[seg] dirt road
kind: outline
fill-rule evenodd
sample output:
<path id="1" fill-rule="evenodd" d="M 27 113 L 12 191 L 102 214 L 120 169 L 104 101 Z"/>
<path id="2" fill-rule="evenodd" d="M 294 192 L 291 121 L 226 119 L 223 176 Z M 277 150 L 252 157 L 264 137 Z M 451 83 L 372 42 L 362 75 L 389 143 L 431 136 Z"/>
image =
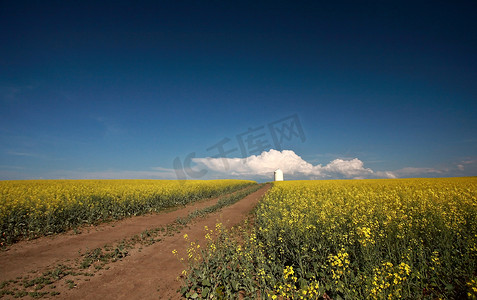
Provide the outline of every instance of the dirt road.
<path id="1" fill-rule="evenodd" d="M 241 222 L 245 218 L 271 186 L 267 185 L 230 206 L 224 208 L 203 218 L 198 218 L 174 235 L 161 236 L 161 241 L 150 245 L 129 250 L 128 255 L 120 260 L 109 264 L 104 268 L 96 272 L 94 276 L 69 276 L 61 279 L 53 286 L 55 296 L 51 293 L 43 292 L 45 297 L 57 299 L 177 299 L 181 296 L 176 291 L 180 288 L 180 283 L 177 279 L 185 267 L 171 252 L 178 249 L 180 256 L 184 257 L 188 242 L 183 238 L 184 234 L 188 234 L 190 240 L 205 244 L 204 227 L 214 228 L 216 223 L 222 223 L 226 227 L 231 227 Z M 0 282 L 17 278 L 23 277 L 27 274 L 41 274 L 59 264 L 70 265 L 82 259 L 81 253 L 87 250 L 102 247 L 106 244 L 114 244 L 150 229 L 168 226 L 180 217 L 186 217 L 190 212 L 214 205 L 218 199 L 210 199 L 171 212 L 135 217 L 112 223 L 84 229 L 81 234 L 70 233 L 23 242 L 13 245 L 8 251 L 0 252 Z M 45 291 L 46 287 L 39 291 Z"/>

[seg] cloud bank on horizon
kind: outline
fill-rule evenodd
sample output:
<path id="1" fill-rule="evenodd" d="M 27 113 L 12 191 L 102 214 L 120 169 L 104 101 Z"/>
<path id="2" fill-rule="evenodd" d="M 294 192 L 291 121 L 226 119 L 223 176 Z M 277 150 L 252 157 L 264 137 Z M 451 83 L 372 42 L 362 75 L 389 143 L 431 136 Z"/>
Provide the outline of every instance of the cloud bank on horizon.
<path id="1" fill-rule="evenodd" d="M 390 171 L 373 171 L 372 169 L 364 167 L 364 163 L 357 158 L 349 159 L 336 159 L 323 166 L 321 164 L 313 165 L 303 159 L 292 150 L 284 150 L 280 151 L 272 149 L 263 152 L 259 155 L 253 155 L 246 158 L 195 158 L 191 160 L 200 168 L 205 167 L 213 172 L 226 174 L 234 176 L 245 176 L 270 177 L 276 169 L 280 168 L 288 178 L 325 179 L 330 179 L 334 178 L 343 179 L 387 178 L 396 178 L 399 176 Z"/>
<path id="2" fill-rule="evenodd" d="M 280 151 L 271 149 L 258 155 L 254 155 L 244 158 L 228 158 L 224 157 L 214 158 L 209 157 L 201 158 L 192 158 L 193 166 L 186 165 L 184 169 L 157 167 L 151 167 L 145 170 L 124 170 L 118 169 L 96 170 L 85 170 L 59 169 L 31 176 L 24 174 L 22 169 L 13 169 L 0 171 L 0 180 L 33 179 L 166 179 L 170 180 L 179 179 L 247 179 L 261 181 L 267 181 L 273 179 L 273 172 L 278 168 L 282 169 L 286 180 L 352 179 L 440 177 L 471 176 L 477 175 L 477 159 L 471 158 L 458 161 L 438 167 L 407 167 L 390 171 L 377 171 L 365 166 L 364 162 L 358 158 L 348 159 L 337 158 L 324 165 L 314 165 L 308 162 L 291 150 Z M 18 153 L 17 155 L 25 156 L 25 153 Z M 177 172 L 184 173 L 182 178 Z"/>

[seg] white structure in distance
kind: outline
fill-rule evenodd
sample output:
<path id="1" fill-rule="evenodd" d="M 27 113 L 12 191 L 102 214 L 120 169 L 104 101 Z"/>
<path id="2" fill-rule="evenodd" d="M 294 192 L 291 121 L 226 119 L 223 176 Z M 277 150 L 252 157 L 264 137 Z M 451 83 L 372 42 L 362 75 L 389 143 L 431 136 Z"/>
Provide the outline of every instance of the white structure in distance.
<path id="1" fill-rule="evenodd" d="M 283 178 L 283 173 L 281 169 L 278 169 L 274 171 L 274 181 L 281 181 L 285 180 Z"/>

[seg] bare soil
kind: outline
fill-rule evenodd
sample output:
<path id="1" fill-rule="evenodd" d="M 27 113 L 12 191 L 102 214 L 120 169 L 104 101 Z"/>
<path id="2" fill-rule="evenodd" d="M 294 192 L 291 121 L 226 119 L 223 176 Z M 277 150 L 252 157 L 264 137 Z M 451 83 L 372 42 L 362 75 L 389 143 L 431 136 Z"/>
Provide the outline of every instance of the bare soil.
<path id="1" fill-rule="evenodd" d="M 204 227 L 214 228 L 216 223 L 222 223 L 224 227 L 231 227 L 243 221 L 271 186 L 266 186 L 240 200 L 236 203 L 204 217 L 198 218 L 174 235 L 161 236 L 161 241 L 148 246 L 132 248 L 125 257 L 96 272 L 94 276 L 70 276 L 69 285 L 64 277 L 52 286 L 43 288 L 43 290 L 59 292 L 57 296 L 46 295 L 45 298 L 64 299 L 179 299 L 178 290 L 181 284 L 179 277 L 186 266 L 171 252 L 176 249 L 180 257 L 186 257 L 186 249 L 190 241 L 196 241 L 201 245 L 205 244 Z M 180 217 L 186 217 L 190 212 L 217 204 L 218 199 L 214 198 L 189 205 L 183 208 L 168 212 L 134 217 L 111 223 L 84 228 L 81 233 L 71 232 L 14 244 L 6 251 L 0 252 L 0 282 L 42 273 L 52 269 L 59 264 L 72 265 L 82 259 L 81 253 L 110 244 L 111 245 L 130 238 L 145 231 L 173 224 Z M 185 234 L 189 236 L 189 242 L 183 238 Z"/>

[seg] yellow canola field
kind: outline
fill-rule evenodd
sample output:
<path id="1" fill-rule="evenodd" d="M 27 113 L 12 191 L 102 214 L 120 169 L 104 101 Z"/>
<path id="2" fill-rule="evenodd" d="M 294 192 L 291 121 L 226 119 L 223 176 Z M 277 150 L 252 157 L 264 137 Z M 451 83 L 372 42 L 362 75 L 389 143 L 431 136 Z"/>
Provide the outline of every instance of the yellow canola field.
<path id="1" fill-rule="evenodd" d="M 241 180 L 189 180 L 185 181 L 169 180 L 27 180 L 23 181 L 0 181 L 0 229 L 2 233 L 1 241 L 3 244 L 13 242 L 21 238 L 30 237 L 60 232 L 72 227 L 83 224 L 93 224 L 104 220 L 115 219 L 152 212 L 160 211 L 166 208 L 182 205 L 201 199 L 216 196 L 233 191 L 256 182 Z"/>
<path id="2" fill-rule="evenodd" d="M 242 299 L 239 297 L 257 299 L 477 299 L 477 177 L 462 178 L 353 180 L 276 181 L 257 207 L 252 225 L 230 231 L 206 229 L 206 238 L 216 234 L 216 239 L 208 238 L 209 244 L 199 252 L 191 244 L 189 260 L 190 269 L 185 271 L 184 285 L 181 290 L 184 297 Z"/>
<path id="3" fill-rule="evenodd" d="M 273 188 L 266 196 L 257 213 L 258 237 L 267 249 L 274 249 L 266 254 L 271 260 L 283 263 L 284 274 L 289 273 L 291 267 L 296 280 L 302 279 L 302 288 L 295 284 L 287 289 L 285 283 L 276 285 L 270 296 L 291 295 L 295 292 L 297 297 L 312 298 L 319 294 L 315 287 L 321 286 L 321 297 L 325 291 L 334 298 L 339 296 L 346 299 L 423 298 L 457 298 L 474 295 L 477 290 L 475 279 L 477 268 L 477 177 L 463 178 L 372 180 L 289 181 L 275 183 Z"/>

